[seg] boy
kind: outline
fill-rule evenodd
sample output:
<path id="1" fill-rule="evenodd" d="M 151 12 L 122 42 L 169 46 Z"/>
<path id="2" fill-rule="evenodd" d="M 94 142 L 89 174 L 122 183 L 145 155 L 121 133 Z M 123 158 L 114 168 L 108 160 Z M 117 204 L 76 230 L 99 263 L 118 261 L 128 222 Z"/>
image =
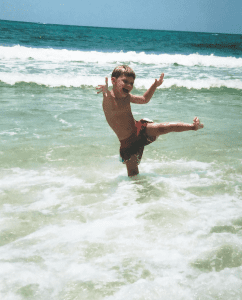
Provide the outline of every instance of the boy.
<path id="1" fill-rule="evenodd" d="M 165 134 L 171 132 L 180 132 L 190 130 L 197 130 L 203 128 L 203 126 L 197 117 L 194 117 L 193 124 L 177 123 L 162 123 L 156 124 L 151 121 L 143 119 L 139 121 L 135 120 L 131 111 L 130 103 L 145 104 L 149 102 L 157 87 L 163 83 L 164 73 L 161 74 L 160 78 L 153 83 L 149 89 L 145 92 L 143 96 L 137 96 L 130 94 L 133 88 L 135 77 L 134 71 L 128 66 L 124 65 L 115 68 L 111 77 L 111 81 L 113 85 L 113 89 L 109 92 L 108 87 L 108 78 L 105 79 L 106 85 L 100 85 L 95 89 L 99 90 L 97 93 L 103 92 L 103 109 L 108 123 L 117 136 L 120 142 L 120 155 L 127 168 L 128 176 L 136 176 L 139 172 L 138 168 L 143 152 L 144 146 L 149 144 L 156 140 L 159 135 Z"/>

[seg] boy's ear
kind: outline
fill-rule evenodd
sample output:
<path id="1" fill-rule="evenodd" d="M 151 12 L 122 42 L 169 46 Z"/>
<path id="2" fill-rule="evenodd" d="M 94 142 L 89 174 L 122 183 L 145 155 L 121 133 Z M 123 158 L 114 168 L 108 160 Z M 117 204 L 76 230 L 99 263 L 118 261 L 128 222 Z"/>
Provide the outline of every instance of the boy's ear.
<path id="1" fill-rule="evenodd" d="M 115 83 L 117 79 L 116 77 L 111 77 L 111 80 L 112 84 L 116 84 Z"/>

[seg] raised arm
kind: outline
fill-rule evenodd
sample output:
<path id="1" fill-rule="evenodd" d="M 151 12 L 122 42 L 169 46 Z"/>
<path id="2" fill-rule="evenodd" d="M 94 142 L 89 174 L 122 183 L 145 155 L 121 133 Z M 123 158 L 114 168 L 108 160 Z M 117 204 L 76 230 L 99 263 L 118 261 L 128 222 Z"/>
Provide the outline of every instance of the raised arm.
<path id="1" fill-rule="evenodd" d="M 159 79 L 155 79 L 155 81 L 151 86 L 144 94 L 143 96 L 139 96 L 131 95 L 130 100 L 132 103 L 141 104 L 145 104 L 149 102 L 153 95 L 157 87 L 161 85 L 163 82 L 164 77 L 164 73 L 162 73 Z"/>
<path id="2" fill-rule="evenodd" d="M 107 93 L 110 93 L 108 89 L 108 77 L 105 77 L 105 85 L 98 85 L 98 87 L 96 87 L 96 90 L 100 90 L 97 92 L 98 94 L 102 92 L 105 97 L 109 94 Z"/>

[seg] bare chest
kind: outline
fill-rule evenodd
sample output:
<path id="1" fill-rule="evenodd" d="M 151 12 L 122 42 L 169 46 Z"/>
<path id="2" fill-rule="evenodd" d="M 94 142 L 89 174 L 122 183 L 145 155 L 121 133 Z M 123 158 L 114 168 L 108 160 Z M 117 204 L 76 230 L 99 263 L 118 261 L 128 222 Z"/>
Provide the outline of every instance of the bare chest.
<path id="1" fill-rule="evenodd" d="M 116 116 L 129 113 L 130 112 L 131 112 L 130 100 L 128 96 L 127 98 L 121 100 L 117 100 L 114 98 L 112 98 L 104 99 L 103 103 L 103 107 L 105 114 L 107 114 L 111 116 Z"/>

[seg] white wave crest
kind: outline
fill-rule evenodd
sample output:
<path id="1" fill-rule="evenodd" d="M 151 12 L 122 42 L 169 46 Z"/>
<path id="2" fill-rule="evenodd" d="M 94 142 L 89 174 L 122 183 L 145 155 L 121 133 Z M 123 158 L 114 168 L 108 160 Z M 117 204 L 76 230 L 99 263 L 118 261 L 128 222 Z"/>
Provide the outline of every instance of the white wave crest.
<path id="1" fill-rule="evenodd" d="M 13 73 L 15 74 L 7 73 L 0 73 L 0 81 L 10 85 L 13 85 L 17 83 L 34 83 L 40 85 L 44 85 L 48 87 L 76 87 L 87 86 L 95 88 L 97 86 L 104 83 L 104 78 L 100 76 L 75 76 L 70 74 L 66 75 L 60 74 L 61 75 L 48 74 L 50 75 L 42 74 L 29 74 Z M 194 80 L 170 78 L 164 80 L 163 84 L 157 89 L 165 89 L 173 87 L 183 87 L 189 89 L 195 89 L 199 90 L 202 89 L 219 88 L 223 87 L 237 89 L 242 91 L 242 80 L 237 79 L 231 80 L 223 80 L 213 77 L 205 79 L 194 79 Z M 148 89 L 155 80 L 152 78 L 144 79 L 135 79 L 135 89 Z M 111 81 L 109 77 L 109 85 L 111 85 Z"/>
<path id="2" fill-rule="evenodd" d="M 223 80 L 215 78 L 199 79 L 190 80 L 184 79 L 177 79 L 172 78 L 168 79 L 165 79 L 161 87 L 157 88 L 166 88 L 177 87 L 181 88 L 183 87 L 189 89 L 194 89 L 198 90 L 202 89 L 219 88 L 223 87 L 242 90 L 242 81 L 238 79 L 232 80 Z M 138 89 L 144 88 L 145 89 L 149 88 L 153 82 L 154 81 L 150 80 L 141 79 L 136 81 L 134 86 Z"/>
<path id="3" fill-rule="evenodd" d="M 23 61 L 31 59 L 38 61 L 64 62 L 75 61 L 87 63 L 96 63 L 100 64 L 113 63 L 117 64 L 128 63 L 152 64 L 157 65 L 169 65 L 176 64 L 184 66 L 203 66 L 220 68 L 238 68 L 242 67 L 242 58 L 230 57 L 222 57 L 211 55 L 206 55 L 192 54 L 188 55 L 176 54 L 147 54 L 143 52 L 139 53 L 133 52 L 118 52 L 120 53 L 112 52 L 82 51 L 78 50 L 56 49 L 31 48 L 17 45 L 19 46 L 7 47 L 0 46 L 0 60 L 13 60 L 17 59 Z"/>
<path id="4" fill-rule="evenodd" d="M 44 85 L 50 87 L 70 87 L 91 86 L 96 87 L 97 85 L 102 83 L 104 81 L 103 77 L 97 76 L 89 76 L 91 77 L 85 76 L 64 75 L 62 74 L 58 75 L 48 74 L 50 75 L 43 74 L 39 75 L 35 74 L 29 74 L 13 73 L 15 74 L 7 73 L 0 73 L 0 81 L 1 81 L 10 85 L 13 85 L 17 83 L 34 83 L 40 85 Z"/>

